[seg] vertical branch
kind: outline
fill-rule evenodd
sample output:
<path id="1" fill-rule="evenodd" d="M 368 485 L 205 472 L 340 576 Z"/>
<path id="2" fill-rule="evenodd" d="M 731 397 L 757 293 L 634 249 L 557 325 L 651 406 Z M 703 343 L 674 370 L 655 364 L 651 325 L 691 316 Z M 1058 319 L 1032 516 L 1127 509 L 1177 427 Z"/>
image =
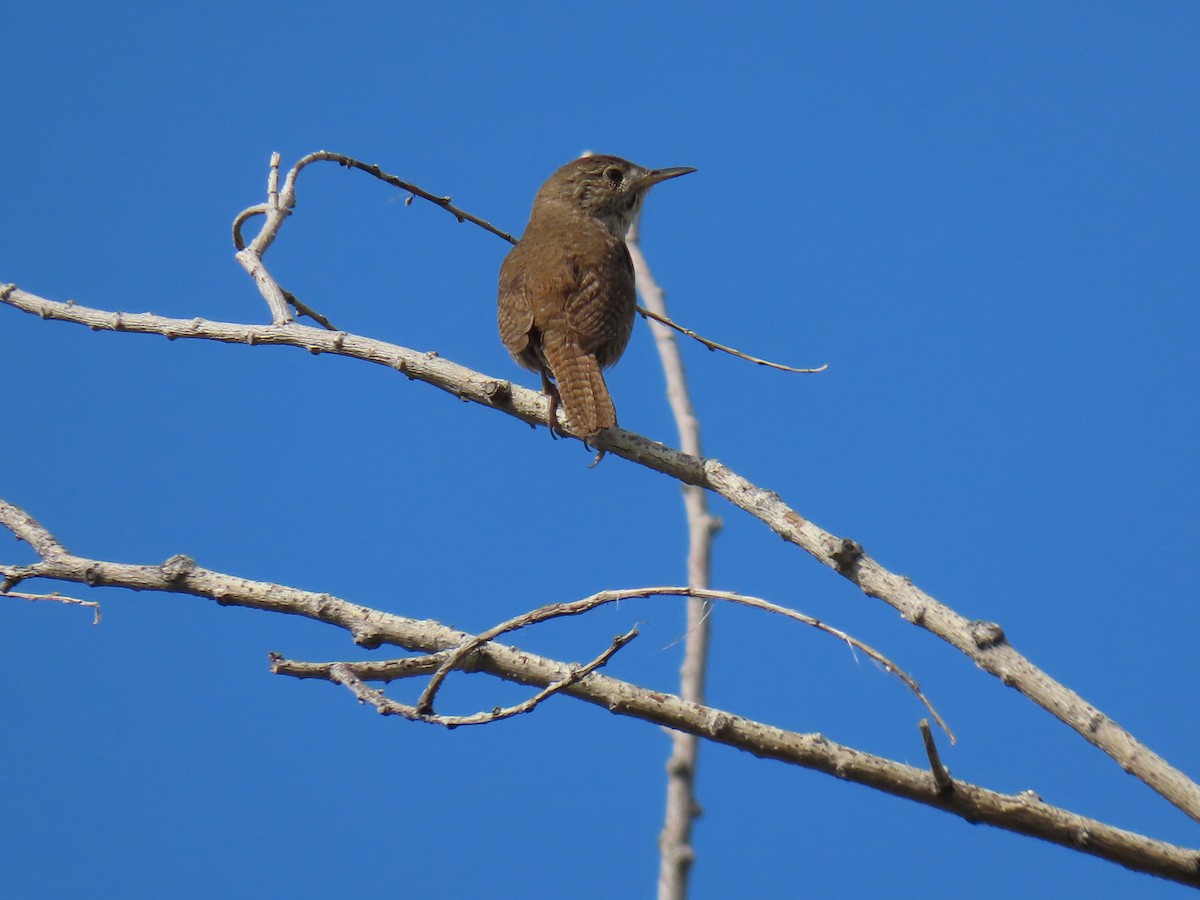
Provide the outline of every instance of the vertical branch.
<path id="1" fill-rule="evenodd" d="M 693 822 L 701 812 L 694 795 L 699 742 L 696 736 L 672 731 L 672 751 L 667 764 L 667 797 L 664 824 L 659 841 L 661 858 L 658 885 L 658 900 L 683 900 L 687 896 L 690 871 L 695 855 L 691 840 Z M 692 406 L 675 332 L 652 319 L 650 323 L 664 371 L 669 402 L 675 417 L 683 452 L 702 457 L 699 423 Z M 706 491 L 694 485 L 683 486 L 689 537 L 687 575 L 689 587 L 709 589 L 713 538 L 721 526 L 720 520 L 709 512 Z M 705 683 L 711 624 L 711 601 L 690 597 L 687 603 L 687 628 L 680 694 L 683 699 L 702 705 L 705 701 Z M 663 291 L 656 285 L 637 243 L 637 224 L 626 238 L 635 269 L 638 290 L 647 309 L 666 317 Z"/>

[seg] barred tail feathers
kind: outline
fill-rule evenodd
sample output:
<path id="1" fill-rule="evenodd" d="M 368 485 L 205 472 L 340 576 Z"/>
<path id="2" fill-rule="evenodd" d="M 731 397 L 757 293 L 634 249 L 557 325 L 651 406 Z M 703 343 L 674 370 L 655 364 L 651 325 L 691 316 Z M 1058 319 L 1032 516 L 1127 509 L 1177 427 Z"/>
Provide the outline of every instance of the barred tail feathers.
<path id="1" fill-rule="evenodd" d="M 567 417 L 574 429 L 585 437 L 591 437 L 605 429 L 616 425 L 616 411 L 599 364 L 594 355 L 585 352 L 571 342 L 543 341 L 543 352 L 557 383 L 559 394 Z"/>

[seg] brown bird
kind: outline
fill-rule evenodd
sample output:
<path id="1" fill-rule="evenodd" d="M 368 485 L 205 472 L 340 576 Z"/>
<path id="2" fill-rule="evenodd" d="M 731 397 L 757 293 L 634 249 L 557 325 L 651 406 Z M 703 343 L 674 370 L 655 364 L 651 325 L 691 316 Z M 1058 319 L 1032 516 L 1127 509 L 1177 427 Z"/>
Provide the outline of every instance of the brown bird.
<path id="1" fill-rule="evenodd" d="M 554 434 L 559 398 L 573 429 L 586 439 L 617 423 L 616 412 L 601 370 L 618 361 L 631 337 L 636 307 L 634 273 L 625 238 L 651 185 L 695 171 L 689 167 L 649 170 L 618 157 L 599 155 L 576 159 L 554 172 L 538 191 L 524 235 L 503 261 L 499 281 L 499 332 L 504 343 L 518 364 L 541 374 L 543 391 L 550 397 L 549 426 Z"/>

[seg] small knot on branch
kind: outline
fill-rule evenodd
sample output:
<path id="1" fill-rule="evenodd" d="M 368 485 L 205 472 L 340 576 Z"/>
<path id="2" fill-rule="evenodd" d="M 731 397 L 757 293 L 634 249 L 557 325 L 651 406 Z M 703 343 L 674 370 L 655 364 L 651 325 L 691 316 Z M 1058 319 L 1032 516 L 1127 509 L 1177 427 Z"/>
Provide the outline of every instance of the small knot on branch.
<path id="1" fill-rule="evenodd" d="M 979 620 L 975 620 L 969 626 L 971 638 L 977 647 L 981 649 L 988 649 L 1000 644 L 1006 643 L 1006 636 L 1001 626 L 996 623 Z"/>
<path id="2" fill-rule="evenodd" d="M 853 540 L 843 538 L 837 544 L 834 550 L 830 552 L 830 558 L 838 572 L 844 575 L 853 570 L 861 560 L 864 554 L 862 546 Z"/>
<path id="3" fill-rule="evenodd" d="M 196 568 L 195 560 L 183 554 L 176 554 L 160 565 L 160 570 L 168 581 L 174 583 L 191 574 Z"/>
<path id="4" fill-rule="evenodd" d="M 506 405 L 511 402 L 512 394 L 512 387 L 511 382 L 505 381 L 489 380 L 484 384 L 483 389 L 484 394 L 493 405 Z"/>

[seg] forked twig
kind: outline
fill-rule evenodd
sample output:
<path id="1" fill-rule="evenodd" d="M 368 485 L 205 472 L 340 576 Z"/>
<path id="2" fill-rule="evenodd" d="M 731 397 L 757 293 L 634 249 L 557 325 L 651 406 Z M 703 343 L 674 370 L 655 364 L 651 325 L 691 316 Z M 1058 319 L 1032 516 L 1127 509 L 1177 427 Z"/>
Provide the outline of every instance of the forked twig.
<path id="1" fill-rule="evenodd" d="M 381 691 L 367 686 L 360 676 L 360 663 L 334 663 L 328 666 L 328 679 L 346 686 L 363 703 L 371 704 L 383 715 L 399 715 L 408 719 L 453 728 L 461 726 L 486 724 L 531 711 L 549 697 L 578 682 L 605 664 L 617 652 L 637 636 L 639 630 L 635 627 L 622 635 L 617 635 L 608 648 L 589 663 L 573 668 L 568 676 L 547 686 L 532 697 L 516 705 L 465 716 L 442 716 L 422 709 L 420 705 L 414 707 L 391 699 Z"/>
<path id="2" fill-rule="evenodd" d="M 449 196 L 438 196 L 383 170 L 376 164 L 368 164 L 345 155 L 327 151 L 316 151 L 305 156 L 296 162 L 285 177 L 283 189 L 278 194 L 278 208 L 287 215 L 295 204 L 295 187 L 300 172 L 311 163 L 322 161 L 335 162 L 343 167 L 360 170 L 410 194 L 428 201 L 452 214 L 459 222 L 468 221 L 515 245 L 516 238 L 484 220 L 454 206 Z M 272 211 L 270 203 L 255 205 L 244 210 L 235 218 L 233 229 L 234 243 L 238 250 L 244 249 L 246 245 L 241 234 L 241 227 L 245 221 L 256 215 L 264 215 Z"/>
<path id="3" fill-rule="evenodd" d="M 270 305 L 276 301 L 263 286 L 261 278 L 265 275 L 260 258 L 275 237 L 284 220 L 295 206 L 296 182 L 301 171 L 312 162 L 331 161 L 343 167 L 362 171 L 408 193 L 411 197 L 419 197 L 449 212 L 460 222 L 469 222 L 515 245 L 518 239 L 483 219 L 455 206 L 449 196 L 438 196 L 383 170 L 376 164 L 368 164 L 343 154 L 326 151 L 316 151 L 301 158 L 287 173 L 282 190 L 276 190 L 278 179 L 278 154 L 273 154 L 268 185 L 268 202 L 249 207 L 236 216 L 232 228 L 233 240 L 243 266 L 254 276 Z M 644 317 L 649 317 L 701 343 L 711 351 L 720 351 L 759 365 L 787 372 L 807 374 L 827 371 L 828 364 L 813 368 L 797 368 L 759 358 L 704 337 L 664 316 L 639 305 L 636 310 Z M 242 233 L 242 227 L 247 220 L 258 215 L 266 215 L 269 219 L 247 249 Z M 329 330 L 336 330 L 325 317 L 298 302 L 292 293 L 279 289 L 300 315 L 307 315 Z M 260 265 L 254 269 L 245 254 L 251 254 Z M 271 306 L 279 325 L 276 306 Z"/>

